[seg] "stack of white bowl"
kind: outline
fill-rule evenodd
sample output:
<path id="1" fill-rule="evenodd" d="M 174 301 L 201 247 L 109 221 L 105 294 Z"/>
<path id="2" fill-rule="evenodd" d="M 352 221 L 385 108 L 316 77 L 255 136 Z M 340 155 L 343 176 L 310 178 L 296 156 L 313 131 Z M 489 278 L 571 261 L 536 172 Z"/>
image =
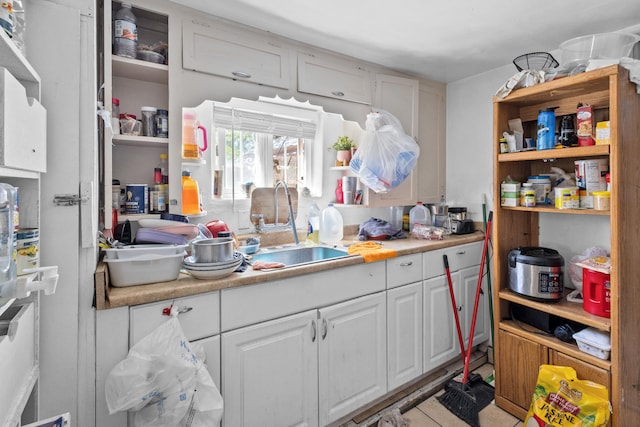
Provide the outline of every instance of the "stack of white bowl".
<path id="1" fill-rule="evenodd" d="M 242 263 L 245 257 L 239 252 L 233 252 L 233 238 L 211 238 L 198 240 L 192 242 L 192 255 L 183 260 L 183 268 L 190 274 L 196 278 L 201 279 L 219 279 L 231 275 Z"/>

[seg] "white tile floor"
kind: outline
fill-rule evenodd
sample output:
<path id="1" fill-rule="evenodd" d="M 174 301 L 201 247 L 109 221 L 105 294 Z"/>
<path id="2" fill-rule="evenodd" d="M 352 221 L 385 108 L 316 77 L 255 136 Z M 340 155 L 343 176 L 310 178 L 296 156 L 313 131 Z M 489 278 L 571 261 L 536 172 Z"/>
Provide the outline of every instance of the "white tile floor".
<path id="1" fill-rule="evenodd" d="M 408 423 L 410 427 L 468 427 L 468 425 L 452 413 L 435 398 L 445 392 L 441 391 L 409 410 L 402 414 L 404 418 Z M 480 426 L 495 427 L 522 427 L 523 423 L 518 419 L 491 403 L 479 413 Z M 473 372 L 479 372 L 483 378 L 487 378 L 492 374 L 493 366 L 488 363 Z"/>

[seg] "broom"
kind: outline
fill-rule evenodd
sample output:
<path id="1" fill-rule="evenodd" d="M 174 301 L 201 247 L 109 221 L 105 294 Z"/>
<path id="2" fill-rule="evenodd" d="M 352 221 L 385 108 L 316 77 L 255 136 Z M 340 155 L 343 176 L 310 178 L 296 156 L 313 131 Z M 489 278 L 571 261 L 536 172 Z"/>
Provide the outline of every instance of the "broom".
<path id="1" fill-rule="evenodd" d="M 449 284 L 452 303 L 464 365 L 462 381 L 451 380 L 445 384 L 445 392 L 436 399 L 455 415 L 474 427 L 479 427 L 479 411 L 493 399 L 494 392 L 493 387 L 483 381 L 481 377 L 477 374 L 470 378 L 469 367 L 476 321 L 485 263 L 493 212 L 490 212 L 485 233 L 481 263 L 475 297 L 474 307 L 468 345 L 465 353 L 453 291 L 448 265 L 448 260 L 443 256 Z"/>

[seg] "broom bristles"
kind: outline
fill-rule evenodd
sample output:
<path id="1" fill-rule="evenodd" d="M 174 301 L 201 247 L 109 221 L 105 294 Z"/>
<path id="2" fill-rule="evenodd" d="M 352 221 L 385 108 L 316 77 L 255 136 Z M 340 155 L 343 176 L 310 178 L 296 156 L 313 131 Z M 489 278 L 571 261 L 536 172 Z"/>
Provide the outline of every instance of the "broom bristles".
<path id="1" fill-rule="evenodd" d="M 479 427 L 479 412 L 476 399 L 471 388 L 464 384 L 454 381 L 449 381 L 445 386 L 445 391 L 442 395 L 437 397 L 439 402 L 455 415 L 473 427 Z"/>

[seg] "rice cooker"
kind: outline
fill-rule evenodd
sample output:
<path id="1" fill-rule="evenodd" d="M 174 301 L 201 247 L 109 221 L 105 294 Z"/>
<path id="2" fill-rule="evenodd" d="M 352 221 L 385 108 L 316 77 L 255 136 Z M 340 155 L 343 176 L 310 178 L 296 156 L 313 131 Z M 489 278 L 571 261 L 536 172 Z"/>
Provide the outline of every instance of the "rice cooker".
<path id="1" fill-rule="evenodd" d="M 517 247 L 508 253 L 509 286 L 511 290 L 526 297 L 540 301 L 553 302 L 561 300 L 563 295 L 563 274 L 564 260 L 557 250 L 541 247 Z"/>

